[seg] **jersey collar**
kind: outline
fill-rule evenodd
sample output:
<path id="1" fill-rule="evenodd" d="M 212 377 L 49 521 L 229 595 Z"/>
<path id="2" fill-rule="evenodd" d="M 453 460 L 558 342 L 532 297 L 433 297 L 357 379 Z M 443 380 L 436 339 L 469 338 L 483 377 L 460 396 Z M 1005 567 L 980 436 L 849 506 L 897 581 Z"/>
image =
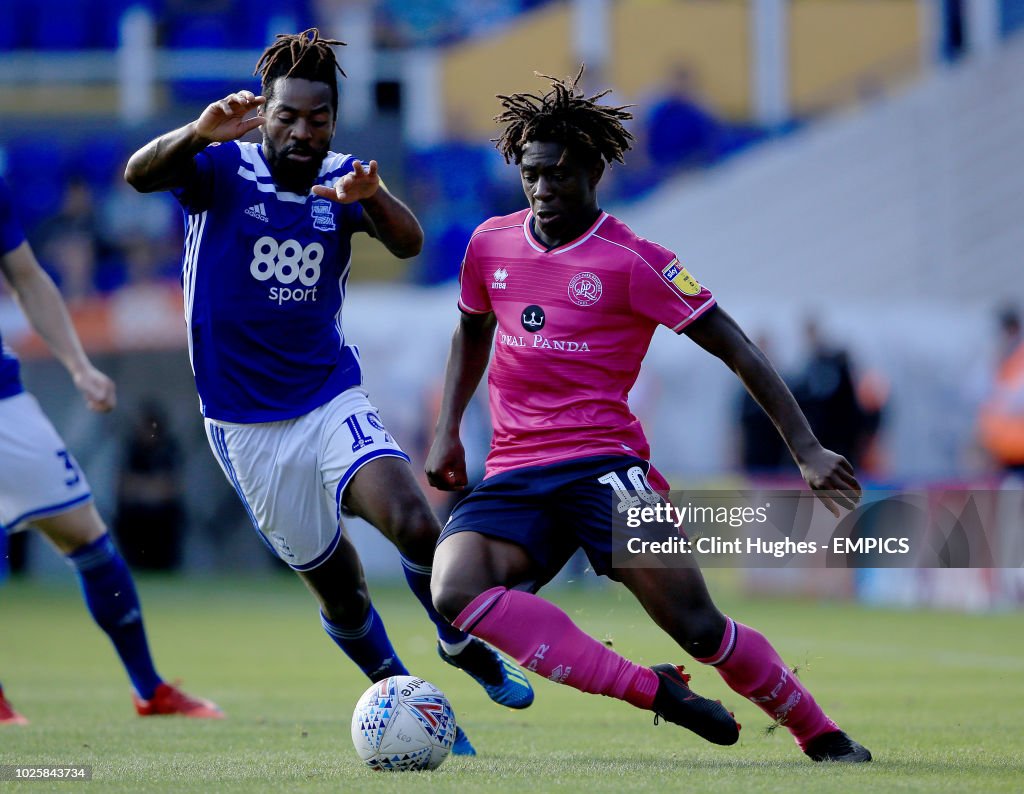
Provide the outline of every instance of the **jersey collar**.
<path id="1" fill-rule="evenodd" d="M 584 243 L 594 234 L 607 218 L 608 214 L 602 211 L 591 227 L 575 240 L 553 248 L 549 248 L 541 243 L 535 236 L 533 229 L 533 222 L 534 216 L 531 209 L 527 214 L 523 224 L 523 230 L 526 241 L 536 251 L 556 255 L 566 252 Z"/>

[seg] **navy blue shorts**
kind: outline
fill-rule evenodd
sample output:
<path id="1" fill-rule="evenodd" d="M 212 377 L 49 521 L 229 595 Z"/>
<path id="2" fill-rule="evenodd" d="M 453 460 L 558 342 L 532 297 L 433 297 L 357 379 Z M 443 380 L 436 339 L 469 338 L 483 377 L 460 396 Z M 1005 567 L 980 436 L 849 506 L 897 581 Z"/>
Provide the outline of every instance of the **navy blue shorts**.
<path id="1" fill-rule="evenodd" d="M 455 508 L 437 543 L 458 532 L 470 531 L 516 543 L 526 550 L 537 569 L 542 584 L 559 571 L 578 548 L 583 549 L 596 573 L 615 579 L 612 563 L 613 523 L 617 501 L 615 479 L 627 489 L 636 490 L 635 478 L 641 475 L 645 488 L 651 463 L 633 456 L 606 455 L 578 459 L 550 465 L 523 468 L 499 474 L 482 481 Z M 661 490 L 664 480 L 655 473 L 655 485 Z"/>

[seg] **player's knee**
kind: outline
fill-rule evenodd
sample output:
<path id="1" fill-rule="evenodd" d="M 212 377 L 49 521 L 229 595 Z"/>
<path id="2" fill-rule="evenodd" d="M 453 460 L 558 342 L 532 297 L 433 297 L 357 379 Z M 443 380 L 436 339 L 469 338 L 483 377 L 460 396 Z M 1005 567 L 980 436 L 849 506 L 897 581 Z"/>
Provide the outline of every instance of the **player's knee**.
<path id="1" fill-rule="evenodd" d="M 61 554 L 68 555 L 76 552 L 107 534 L 107 527 L 91 503 L 48 518 L 35 521 L 36 528 L 48 537 Z"/>
<path id="2" fill-rule="evenodd" d="M 434 550 L 440 531 L 438 521 L 427 505 L 414 503 L 406 509 L 397 511 L 391 521 L 388 534 L 404 556 L 417 562 L 427 562 L 432 559 Z"/>
<path id="3" fill-rule="evenodd" d="M 726 626 L 726 618 L 716 609 L 709 609 L 687 614 L 681 622 L 680 636 L 675 638 L 688 653 L 696 658 L 703 658 L 714 655 L 720 646 Z"/>
<path id="4" fill-rule="evenodd" d="M 363 586 L 354 588 L 348 592 L 332 594 L 329 598 L 321 598 L 321 608 L 325 616 L 333 623 L 344 626 L 355 626 L 362 625 L 370 611 L 371 605 L 371 599 L 367 588 Z"/>
<path id="5" fill-rule="evenodd" d="M 435 609 L 449 622 L 453 622 L 473 600 L 478 594 L 473 587 L 459 581 L 441 581 L 435 576 L 431 585 L 431 595 Z"/>

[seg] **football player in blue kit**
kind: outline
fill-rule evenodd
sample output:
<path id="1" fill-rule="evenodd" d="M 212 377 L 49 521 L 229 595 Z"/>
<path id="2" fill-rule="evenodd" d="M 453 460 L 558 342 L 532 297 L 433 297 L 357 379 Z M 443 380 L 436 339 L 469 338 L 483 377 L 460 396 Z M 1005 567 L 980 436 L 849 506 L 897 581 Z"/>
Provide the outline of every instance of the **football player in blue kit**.
<path id="1" fill-rule="evenodd" d="M 96 623 L 107 633 L 132 683 L 136 711 L 142 716 L 173 714 L 196 718 L 223 718 L 223 713 L 214 703 L 188 695 L 162 678 L 156 671 L 149 649 L 139 601 L 127 564 L 113 545 L 105 525 L 94 506 L 90 486 L 74 458 L 34 398 L 22 385 L 19 361 L 0 341 L 0 558 L 6 555 L 6 534 L 34 527 L 43 534 L 77 573 L 86 605 Z M 116 402 L 115 384 L 90 362 L 73 327 L 63 301 L 52 280 L 40 266 L 15 216 L 13 196 L 5 183 L 0 180 L 0 271 L 29 321 L 70 374 L 89 408 L 100 413 L 112 410 Z M 13 708 L 0 687 L 0 725 L 25 725 L 28 720 Z M 0 573 L 6 568 L 6 560 L 0 560 Z"/>
<path id="2" fill-rule="evenodd" d="M 363 388 L 359 352 L 343 332 L 342 311 L 351 264 L 351 236 L 367 232 L 400 259 L 417 255 L 424 236 L 415 215 L 381 184 L 377 163 L 330 151 L 339 105 L 334 44 L 312 29 L 296 35 L 279 35 L 257 62 L 262 96 L 243 90 L 210 104 L 194 122 L 158 137 L 130 157 L 125 179 L 140 192 L 170 190 L 184 208 L 186 228 L 182 278 L 190 355 L 210 445 L 260 536 L 303 580 L 319 602 L 323 628 L 372 681 L 406 673 L 371 602 L 359 558 L 340 523 L 343 509 L 369 521 L 398 547 L 408 583 L 438 628 L 440 657 L 472 675 L 496 702 L 515 708 L 528 707 L 534 696 L 523 672 L 488 646 L 451 626 L 432 606 L 429 587 L 434 546 L 441 529 L 413 476 L 408 457 L 389 433 Z M 260 145 L 239 140 L 257 127 L 263 132 Z M 471 744 L 460 734 L 454 751 L 472 754 Z"/>

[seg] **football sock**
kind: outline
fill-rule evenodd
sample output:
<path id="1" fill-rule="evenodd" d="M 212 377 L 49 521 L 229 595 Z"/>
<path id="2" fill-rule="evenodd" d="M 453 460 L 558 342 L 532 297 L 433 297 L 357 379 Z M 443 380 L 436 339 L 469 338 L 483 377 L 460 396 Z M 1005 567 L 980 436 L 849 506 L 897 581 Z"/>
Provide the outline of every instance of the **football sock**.
<path id="1" fill-rule="evenodd" d="M 429 618 L 436 625 L 438 636 L 443 642 L 455 644 L 468 640 L 467 634 L 455 628 L 439 614 L 433 606 L 430 589 L 430 583 L 432 570 L 431 566 L 414 563 L 402 555 L 401 560 L 403 571 L 410 588 L 427 612 Z"/>
<path id="2" fill-rule="evenodd" d="M 331 638 L 360 669 L 374 682 L 396 675 L 409 675 L 408 671 L 397 655 L 386 632 L 382 619 L 371 603 L 368 615 L 359 626 L 343 626 L 328 619 L 321 610 L 320 617 L 323 628 Z"/>
<path id="3" fill-rule="evenodd" d="M 468 635 L 465 640 L 455 643 L 450 643 L 442 639 L 439 640 L 439 644 L 446 654 L 453 657 L 459 654 L 471 643 L 473 638 Z"/>
<path id="4" fill-rule="evenodd" d="M 640 708 L 651 708 L 659 683 L 658 675 L 651 669 L 631 662 L 580 630 L 560 608 L 537 596 L 496 586 L 480 594 L 455 618 L 454 625 L 490 643 L 539 675 L 585 692 L 600 694 L 626 701 Z"/>
<path id="5" fill-rule="evenodd" d="M 817 704 L 811 695 L 763 635 L 751 628 L 727 618 L 726 631 L 716 655 L 696 660 L 715 667 L 728 685 L 736 692 L 748 698 L 775 720 L 781 720 L 803 750 L 811 739 L 825 732 L 839 730 L 836 725 Z"/>
<path id="6" fill-rule="evenodd" d="M 115 548 L 108 533 L 66 556 L 66 560 L 77 572 L 85 602 L 94 620 L 109 636 L 138 696 L 146 701 L 152 698 L 158 685 L 163 682 L 155 669 L 148 645 L 142 618 L 141 608 L 132 578 L 125 562 Z"/>

